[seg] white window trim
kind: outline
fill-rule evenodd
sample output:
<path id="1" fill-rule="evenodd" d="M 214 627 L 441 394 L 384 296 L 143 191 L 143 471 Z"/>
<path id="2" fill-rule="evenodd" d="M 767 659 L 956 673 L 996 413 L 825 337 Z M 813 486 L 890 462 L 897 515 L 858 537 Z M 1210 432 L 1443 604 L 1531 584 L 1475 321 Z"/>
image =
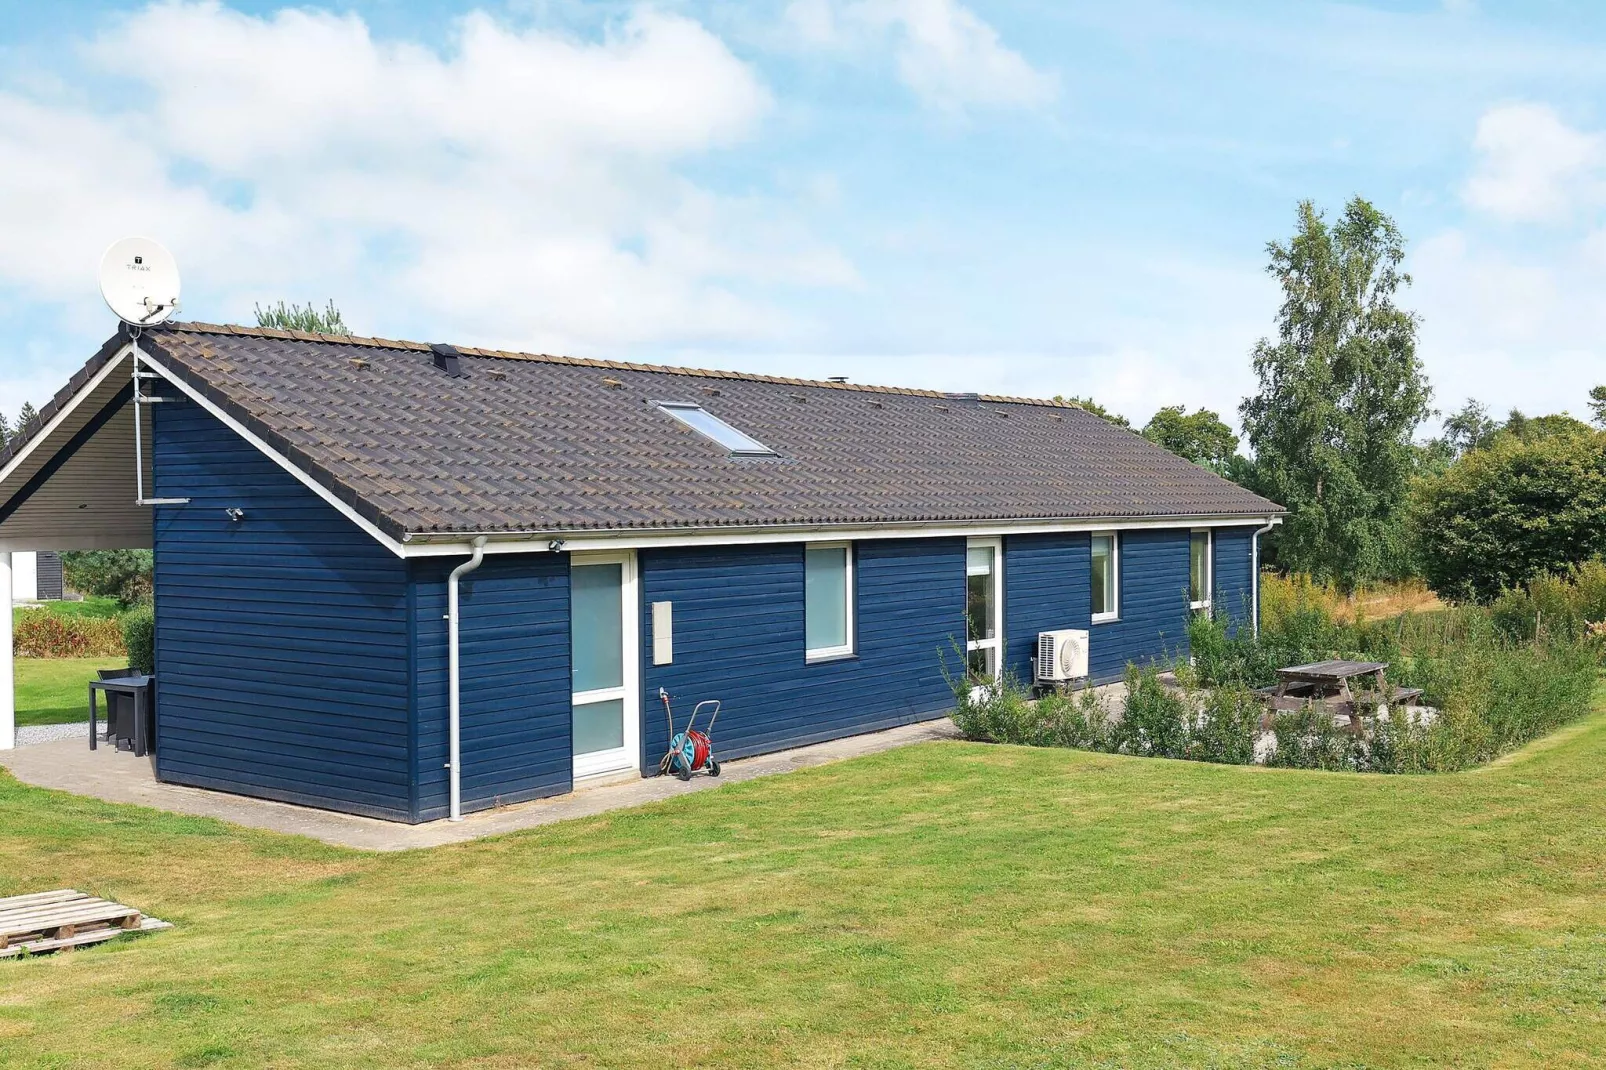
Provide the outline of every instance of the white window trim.
<path id="1" fill-rule="evenodd" d="M 804 548 L 805 561 L 808 550 L 831 549 L 841 549 L 845 551 L 845 631 L 847 641 L 845 645 L 804 650 L 806 663 L 834 660 L 853 656 L 856 651 L 855 602 L 855 557 L 853 543 L 849 542 L 807 543 Z M 805 600 L 805 632 L 807 607 Z"/>
<path id="2" fill-rule="evenodd" d="M 1114 608 L 1105 612 L 1091 615 L 1091 623 L 1095 624 L 1113 622 L 1120 620 L 1121 596 L 1121 573 L 1120 569 L 1121 543 L 1119 532 L 1114 530 L 1091 531 L 1090 546 L 1091 559 L 1091 538 L 1109 537 L 1111 541 L 1110 572 L 1112 579 L 1113 596 L 1111 600 Z"/>
<path id="3" fill-rule="evenodd" d="M 967 654 L 977 650 L 993 649 L 992 661 L 998 674 L 1003 672 L 1003 657 L 1005 645 L 1003 604 L 1004 586 L 1003 572 L 1004 566 L 1002 538 L 967 538 L 967 559 L 966 570 L 968 599 L 968 578 L 970 574 L 968 563 L 968 550 L 972 548 L 990 547 L 993 551 L 992 560 L 992 585 L 993 639 L 971 640 L 968 635 L 966 644 Z M 967 610 L 967 634 L 968 630 L 968 614 Z"/>
<path id="4" fill-rule="evenodd" d="M 1205 597 L 1198 601 L 1190 601 L 1190 609 L 1210 611 L 1213 603 L 1214 584 L 1213 567 L 1213 555 L 1214 547 L 1213 532 L 1208 529 L 1190 529 L 1189 538 L 1190 559 L 1189 564 L 1189 582 L 1191 588 L 1192 578 L 1192 557 L 1191 548 L 1193 536 L 1201 533 L 1206 536 L 1206 547 L 1203 588 Z"/>
<path id="5" fill-rule="evenodd" d="M 622 641 L 623 670 L 621 686 L 571 693 L 571 707 L 599 701 L 618 699 L 623 702 L 623 747 L 581 755 L 571 755 L 573 765 L 572 774 L 575 781 L 637 769 L 640 764 L 640 640 L 639 599 L 636 555 L 633 550 L 613 553 L 587 553 L 570 555 L 570 566 L 619 563 L 622 567 L 621 582 Z"/>

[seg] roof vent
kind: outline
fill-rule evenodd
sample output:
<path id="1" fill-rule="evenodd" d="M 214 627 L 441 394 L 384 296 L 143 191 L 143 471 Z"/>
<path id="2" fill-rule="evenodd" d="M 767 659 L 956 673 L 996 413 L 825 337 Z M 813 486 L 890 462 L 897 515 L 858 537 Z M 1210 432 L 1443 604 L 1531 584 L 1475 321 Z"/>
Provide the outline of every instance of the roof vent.
<path id="1" fill-rule="evenodd" d="M 945 392 L 943 396 L 948 400 L 968 402 L 980 402 L 980 394 L 971 392 L 958 393 L 954 392 Z"/>
<path id="2" fill-rule="evenodd" d="M 462 377 L 464 373 L 462 372 L 459 352 L 455 347 L 442 343 L 431 343 L 429 347 L 434 367 L 444 372 L 451 377 Z"/>

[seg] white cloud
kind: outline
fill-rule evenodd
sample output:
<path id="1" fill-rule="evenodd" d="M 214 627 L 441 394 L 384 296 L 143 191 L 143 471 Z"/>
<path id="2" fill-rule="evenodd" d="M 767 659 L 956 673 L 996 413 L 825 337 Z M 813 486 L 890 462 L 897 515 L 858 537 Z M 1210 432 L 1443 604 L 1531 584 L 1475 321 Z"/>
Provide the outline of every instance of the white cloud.
<path id="1" fill-rule="evenodd" d="M 927 105 L 951 113 L 977 107 L 1035 107 L 1051 102 L 1059 94 L 1059 79 L 1054 73 L 1037 70 L 1021 54 L 1005 46 L 994 28 L 956 0 L 795 0 L 787 9 L 788 22 L 806 44 L 836 48 L 879 48 L 889 38 L 900 79 Z"/>
<path id="2" fill-rule="evenodd" d="M 1514 104 L 1493 108 L 1480 118 L 1474 141 L 1478 163 L 1463 192 L 1469 205 L 1511 221 L 1554 221 L 1566 219 L 1577 209 L 1606 201 L 1606 136 L 1577 130 L 1563 122 L 1550 107 L 1536 104 Z"/>
<path id="3" fill-rule="evenodd" d="M 789 317 L 743 293 L 748 281 L 831 287 L 855 283 L 854 268 L 838 251 L 815 240 L 776 195 L 721 196 L 686 179 L 681 165 L 753 137 L 774 104 L 756 72 L 696 21 L 642 7 L 594 41 L 540 29 L 516 30 L 480 12 L 462 18 L 444 51 L 375 38 L 359 16 L 289 9 L 261 19 L 208 3 L 159 3 L 113 23 L 79 57 L 85 77 L 73 93 L 0 94 L 0 158 L 29 164 L 0 169 L 0 283 L 29 299 L 88 311 L 100 250 L 122 233 L 147 232 L 173 246 L 186 276 L 186 315 L 221 317 L 248 315 L 253 300 L 336 297 L 354 327 L 399 334 L 418 324 L 462 340 L 593 352 L 650 340 L 663 343 L 769 339 Z"/>
<path id="4" fill-rule="evenodd" d="M 1470 393 L 1499 411 L 1515 406 L 1533 414 L 1570 410 L 1575 416 L 1587 412 L 1584 395 L 1589 386 L 1606 381 L 1606 262 L 1599 233 L 1545 253 L 1522 253 L 1456 229 L 1426 240 L 1413 252 L 1409 266 L 1417 283 L 1408 300 L 1421 313 L 1420 352 L 1437 390 L 1437 407 L 1450 412 Z"/>

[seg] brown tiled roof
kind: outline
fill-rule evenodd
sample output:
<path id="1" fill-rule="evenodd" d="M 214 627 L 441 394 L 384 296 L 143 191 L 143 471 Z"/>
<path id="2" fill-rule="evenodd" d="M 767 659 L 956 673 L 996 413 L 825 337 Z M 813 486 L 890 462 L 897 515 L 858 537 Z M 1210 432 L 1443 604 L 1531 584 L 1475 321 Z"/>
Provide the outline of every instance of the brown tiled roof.
<path id="1" fill-rule="evenodd" d="M 1281 508 L 1071 404 L 984 395 L 958 396 L 936 392 L 459 347 L 463 375 L 455 379 L 435 367 L 428 344 L 201 324 L 177 324 L 145 332 L 141 345 L 148 353 L 389 534 L 532 532 L 744 526 L 815 526 L 987 521 L 1274 515 Z M 777 458 L 737 458 L 654 407 L 654 401 L 694 402 L 773 449 Z M 114 338 L 95 360 L 116 351 Z"/>

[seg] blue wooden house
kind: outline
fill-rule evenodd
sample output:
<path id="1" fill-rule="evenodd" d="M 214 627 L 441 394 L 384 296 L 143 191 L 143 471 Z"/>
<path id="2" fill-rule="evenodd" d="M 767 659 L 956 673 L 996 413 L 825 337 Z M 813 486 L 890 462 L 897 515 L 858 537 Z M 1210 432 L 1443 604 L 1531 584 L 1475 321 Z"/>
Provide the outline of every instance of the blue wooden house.
<path id="1" fill-rule="evenodd" d="M 169 781 L 410 822 L 570 791 L 585 778 L 654 773 L 667 741 L 659 688 L 680 704 L 720 698 L 719 751 L 733 758 L 938 717 L 954 703 L 942 666 L 1031 677 L 1039 632 L 1086 629 L 1089 679 L 1115 680 L 1129 662 L 1185 653 L 1188 614 L 1208 610 L 1246 621 L 1255 613 L 1256 538 L 1281 508 L 1073 405 L 205 324 L 180 324 L 112 338 L 0 458 L 0 550 L 153 546 L 155 554 L 158 776 Z"/>

